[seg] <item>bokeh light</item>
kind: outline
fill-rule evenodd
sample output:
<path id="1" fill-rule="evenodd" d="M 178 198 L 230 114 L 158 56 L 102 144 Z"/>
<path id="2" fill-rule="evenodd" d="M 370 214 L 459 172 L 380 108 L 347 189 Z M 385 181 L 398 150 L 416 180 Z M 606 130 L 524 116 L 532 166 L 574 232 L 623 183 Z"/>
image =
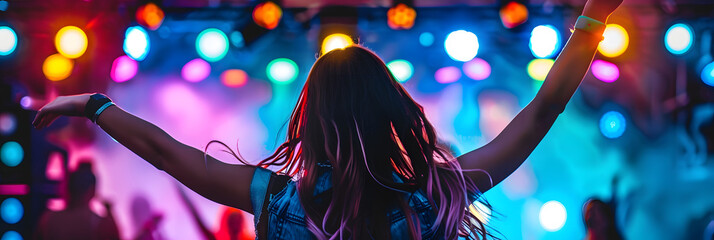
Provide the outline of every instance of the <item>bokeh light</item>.
<path id="1" fill-rule="evenodd" d="M 196 49 L 199 55 L 204 59 L 211 62 L 215 62 L 220 60 L 227 54 L 228 50 L 228 39 L 226 35 L 221 30 L 214 28 L 210 28 L 202 31 L 198 36 L 196 42 Z"/>
<path id="2" fill-rule="evenodd" d="M 597 60 L 593 61 L 591 69 L 592 74 L 598 79 L 604 82 L 613 82 L 618 79 L 620 74 L 619 69 L 615 64 L 602 60 Z"/>
<path id="3" fill-rule="evenodd" d="M 238 69 L 230 69 L 225 71 L 220 75 L 221 82 L 225 85 L 225 86 L 234 88 L 243 86 L 247 83 L 248 79 L 248 76 L 246 72 L 242 70 Z"/>
<path id="4" fill-rule="evenodd" d="M 550 25 L 539 25 L 532 30 L 531 35 L 529 42 L 529 46 L 532 53 L 536 58 L 548 58 L 554 56 L 561 47 L 561 43 L 560 34 L 554 26 Z"/>
<path id="5" fill-rule="evenodd" d="M 704 83 L 710 86 L 714 87 L 714 62 L 711 62 L 704 67 L 701 73 L 701 78 Z"/>
<path id="6" fill-rule="evenodd" d="M 63 155 L 59 152 L 54 151 L 49 154 L 46 167 L 45 174 L 46 178 L 50 180 L 60 181 L 64 179 L 65 175 L 65 171 L 63 166 L 64 160 Z"/>
<path id="7" fill-rule="evenodd" d="M 10 167 L 14 167 L 18 165 L 23 161 L 24 155 L 24 151 L 21 145 L 14 141 L 8 141 L 3 144 L 0 148 L 0 161 L 6 165 Z"/>
<path id="8" fill-rule="evenodd" d="M 554 200 L 547 202 L 541 206 L 539 213 L 539 221 L 542 227 L 546 230 L 552 232 L 560 230 L 564 225 L 566 221 L 567 217 L 567 213 L 565 208 L 562 203 Z"/>
<path id="9" fill-rule="evenodd" d="M 181 74 L 184 80 L 191 82 L 199 82 L 205 79 L 210 75 L 211 69 L 210 64 L 202 59 L 198 58 L 190 61 L 184 65 L 181 71 Z"/>
<path id="10" fill-rule="evenodd" d="M 126 54 L 130 57 L 135 60 L 140 61 L 144 60 L 148 53 L 150 49 L 150 40 L 146 31 L 142 27 L 138 26 L 135 26 L 127 28 L 123 45 L 123 49 Z"/>
<path id="11" fill-rule="evenodd" d="M 3 234 L 1 238 L 0 236 L 0 240 L 23 240 L 23 238 L 18 232 L 14 231 L 8 231 L 4 233 Z"/>
<path id="12" fill-rule="evenodd" d="M 233 31 L 230 35 L 230 41 L 235 47 L 240 48 L 244 47 L 245 46 L 245 42 L 243 34 L 239 31 Z"/>
<path id="13" fill-rule="evenodd" d="M 419 37 L 419 41 L 422 46 L 427 47 L 431 46 L 434 42 L 434 36 L 432 33 L 428 32 L 422 32 Z"/>
<path id="14" fill-rule="evenodd" d="M 447 66 L 449 67 L 445 67 L 438 69 L 435 73 L 435 80 L 438 82 L 443 84 L 455 82 L 461 78 L 461 72 L 459 68 L 452 66 Z"/>
<path id="15" fill-rule="evenodd" d="M 118 83 L 128 81 L 136 75 L 138 71 L 138 64 L 136 61 L 125 55 L 124 55 L 115 59 L 113 62 L 110 74 L 111 79 Z"/>
<path id="16" fill-rule="evenodd" d="M 282 16 L 282 10 L 275 2 L 267 1 L 257 5 L 254 9 L 252 16 L 254 21 L 257 25 L 267 29 L 273 29 L 277 27 Z"/>
<path id="17" fill-rule="evenodd" d="M 88 42 L 86 34 L 79 28 L 75 26 L 65 26 L 58 31 L 55 38 L 55 45 L 58 52 L 64 56 L 71 59 L 77 58 L 83 55 L 86 51 Z"/>
<path id="18" fill-rule="evenodd" d="M 445 49 L 450 58 L 457 61 L 465 62 L 469 61 L 474 58 L 477 54 L 479 49 L 479 44 L 478 39 L 476 35 L 470 32 L 463 30 L 459 30 L 449 33 L 444 43 Z"/>
<path id="19" fill-rule="evenodd" d="M 412 8 L 403 3 L 400 3 L 395 6 L 389 9 L 387 13 L 388 21 L 388 26 L 393 29 L 409 29 L 413 27 L 415 21 L 416 15 L 416 11 Z"/>
<path id="20" fill-rule="evenodd" d="M 150 2 L 138 8 L 136 14 L 136 18 L 138 23 L 152 30 L 157 30 L 161 25 L 164 19 L 164 11 L 155 4 Z"/>
<path id="21" fill-rule="evenodd" d="M 48 80 L 54 81 L 58 81 L 66 79 L 72 72 L 74 65 L 73 60 L 67 58 L 58 53 L 48 56 L 43 63 L 42 69 L 44 74 Z"/>
<path id="22" fill-rule="evenodd" d="M 17 36 L 14 30 L 11 28 L 7 26 L 0 26 L 0 55 L 3 56 L 13 53 L 16 48 L 17 44 Z"/>
<path id="23" fill-rule="evenodd" d="M 464 74 L 468 77 L 475 80 L 483 80 L 489 77 L 491 73 L 491 67 L 488 62 L 480 58 L 474 58 L 474 59 L 463 64 L 463 68 Z"/>
<path id="24" fill-rule="evenodd" d="M 600 43 L 598 47 L 599 52 L 604 56 L 612 58 L 619 56 L 624 53 L 627 49 L 629 44 L 629 36 L 626 30 L 621 26 L 617 24 L 607 24 L 606 28 L 603 34 L 604 39 Z"/>
<path id="25" fill-rule="evenodd" d="M 24 209 L 22 203 L 18 199 L 14 198 L 6 198 L 0 205 L 0 216 L 6 223 L 10 224 L 14 224 L 20 221 L 24 214 Z"/>
<path id="26" fill-rule="evenodd" d="M 686 24 L 682 23 L 678 23 L 671 26 L 667 31 L 665 35 L 665 45 L 667 50 L 672 53 L 678 55 L 686 53 L 691 47 L 693 43 L 694 34 L 690 26 Z"/>
<path id="27" fill-rule="evenodd" d="M 341 49 L 350 46 L 354 44 L 352 38 L 347 35 L 339 33 L 334 33 L 336 34 L 331 34 L 326 37 L 325 38 L 322 43 L 322 54 L 324 54 L 335 49 Z"/>
<path id="28" fill-rule="evenodd" d="M 406 82 L 412 77 L 414 69 L 412 64 L 409 61 L 401 59 L 397 59 L 397 60 L 390 61 L 387 65 L 387 66 L 390 71 L 394 76 L 398 82 Z"/>
<path id="29" fill-rule="evenodd" d="M 544 81 L 548 74 L 554 63 L 554 60 L 550 59 L 533 59 L 528 63 L 527 68 L 527 72 L 530 77 L 535 80 L 540 81 Z"/>
<path id="30" fill-rule="evenodd" d="M 504 27 L 509 28 L 513 28 L 522 24 L 528 19 L 528 10 L 525 5 L 517 2 L 509 2 L 500 9 L 499 14 L 502 23 Z"/>
<path id="31" fill-rule="evenodd" d="M 13 114 L 7 113 L 0 113 L 0 135 L 5 136 L 10 135 L 15 132 L 17 125 L 17 120 Z"/>
<path id="32" fill-rule="evenodd" d="M 287 84 L 293 82 L 297 78 L 298 72 L 298 68 L 297 64 L 293 61 L 289 59 L 285 58 L 279 58 L 273 60 L 267 65 L 266 72 L 270 80 L 276 83 L 283 84 Z"/>
<path id="33" fill-rule="evenodd" d="M 32 107 L 33 103 L 33 101 L 31 97 L 29 96 L 23 96 L 20 100 L 20 105 L 25 109 L 30 109 Z"/>
<path id="34" fill-rule="evenodd" d="M 606 137 L 612 139 L 620 137 L 624 132 L 626 128 L 626 121 L 623 115 L 616 111 L 609 111 L 602 116 L 599 124 L 601 133 Z"/>

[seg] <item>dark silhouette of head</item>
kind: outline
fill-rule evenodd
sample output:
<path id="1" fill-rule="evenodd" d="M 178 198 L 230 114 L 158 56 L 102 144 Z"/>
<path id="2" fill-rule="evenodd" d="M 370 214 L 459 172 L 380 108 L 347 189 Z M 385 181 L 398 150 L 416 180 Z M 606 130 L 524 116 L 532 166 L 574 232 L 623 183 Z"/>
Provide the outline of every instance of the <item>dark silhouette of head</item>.
<path id="1" fill-rule="evenodd" d="M 616 225 L 614 211 L 610 205 L 598 199 L 589 199 L 584 206 L 584 220 L 589 238 L 593 240 L 608 239 L 616 240 L 621 238 Z"/>
<path id="2" fill-rule="evenodd" d="M 87 205 L 92 198 L 94 197 L 96 189 L 96 177 L 92 170 L 92 166 L 91 162 L 87 161 L 82 161 L 78 165 L 75 171 L 69 174 L 68 179 L 67 187 L 69 196 L 69 200 L 70 204 L 80 204 Z"/>
<path id="3" fill-rule="evenodd" d="M 435 130 L 426 117 L 422 108 L 395 79 L 382 60 L 374 53 L 360 46 L 351 46 L 343 49 L 336 49 L 321 56 L 313 65 L 288 125 L 287 141 L 280 146 L 273 155 L 260 162 L 257 166 L 282 165 L 281 171 L 293 176 L 299 175 L 298 193 L 307 215 L 308 228 L 321 240 L 332 234 L 360 239 L 370 236 L 380 239 L 389 237 L 389 223 L 385 221 L 388 208 L 400 207 L 407 216 L 415 214 L 402 196 L 422 188 L 436 209 L 437 219 L 433 229 L 449 240 L 461 234 L 478 229 L 472 236 L 486 234 L 482 223 L 465 209 L 478 194 L 474 184 L 464 176 L 459 165 L 448 152 L 438 147 Z M 331 165 L 333 190 L 329 199 L 318 205 L 313 195 L 316 180 L 323 171 L 325 163 Z M 413 216 L 407 219 L 412 238 L 420 238 L 420 227 Z"/>

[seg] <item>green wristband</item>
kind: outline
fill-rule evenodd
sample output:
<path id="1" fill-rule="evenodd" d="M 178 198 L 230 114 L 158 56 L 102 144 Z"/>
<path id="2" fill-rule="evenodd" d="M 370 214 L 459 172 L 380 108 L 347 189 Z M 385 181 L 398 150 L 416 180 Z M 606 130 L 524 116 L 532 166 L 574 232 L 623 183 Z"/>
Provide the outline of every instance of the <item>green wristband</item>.
<path id="1" fill-rule="evenodd" d="M 606 27 L 604 23 L 589 17 L 580 15 L 577 20 L 574 28 L 580 30 L 591 33 L 595 34 L 599 34 L 601 35 L 604 31 Z"/>

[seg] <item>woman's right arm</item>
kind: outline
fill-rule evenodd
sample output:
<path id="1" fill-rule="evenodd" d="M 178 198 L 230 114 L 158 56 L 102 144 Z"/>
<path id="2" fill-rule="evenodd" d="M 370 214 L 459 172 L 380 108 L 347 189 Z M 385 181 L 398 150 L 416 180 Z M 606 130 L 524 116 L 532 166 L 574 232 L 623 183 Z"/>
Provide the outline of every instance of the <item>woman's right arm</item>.
<path id="1" fill-rule="evenodd" d="M 227 164 L 217 160 L 209 155 L 204 163 L 204 152 L 181 143 L 156 126 L 131 114 L 116 106 L 111 106 L 102 112 L 96 121 L 99 126 L 117 141 L 159 169 L 163 170 L 191 189 L 203 196 L 215 202 L 240 209 L 247 212 L 253 212 L 250 197 L 250 186 L 255 168 L 254 166 Z M 89 98 L 90 94 L 66 96 L 59 97 L 45 106 L 39 111 L 33 124 L 36 128 L 42 128 L 47 126 L 60 116 L 81 116 Z"/>

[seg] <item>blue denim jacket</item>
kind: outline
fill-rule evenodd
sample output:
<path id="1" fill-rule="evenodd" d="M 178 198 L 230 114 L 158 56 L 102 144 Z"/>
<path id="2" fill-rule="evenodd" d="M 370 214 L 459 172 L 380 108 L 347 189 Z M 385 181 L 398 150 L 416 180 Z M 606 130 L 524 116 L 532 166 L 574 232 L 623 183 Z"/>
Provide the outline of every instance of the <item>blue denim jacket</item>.
<path id="1" fill-rule="evenodd" d="M 289 181 L 286 187 L 282 189 L 279 193 L 270 197 L 267 214 L 269 214 L 268 218 L 268 239 L 284 240 L 315 239 L 314 235 L 306 228 L 306 218 L 297 193 L 297 184 L 293 181 Z M 418 215 L 421 226 L 422 239 L 433 239 L 437 238 L 431 228 L 436 217 L 428 200 L 420 189 L 412 195 L 410 199 L 409 204 Z M 254 209 L 254 217 L 257 230 L 258 223 L 265 197 L 266 191 L 272 172 L 262 168 L 258 168 L 255 172 L 251 186 L 251 198 Z M 391 210 L 388 216 L 391 222 L 391 239 L 409 239 L 407 222 L 405 217 L 400 209 L 396 208 Z M 331 172 L 329 171 L 318 177 L 315 186 L 315 192 L 318 193 L 324 192 L 332 187 L 331 181 Z"/>

